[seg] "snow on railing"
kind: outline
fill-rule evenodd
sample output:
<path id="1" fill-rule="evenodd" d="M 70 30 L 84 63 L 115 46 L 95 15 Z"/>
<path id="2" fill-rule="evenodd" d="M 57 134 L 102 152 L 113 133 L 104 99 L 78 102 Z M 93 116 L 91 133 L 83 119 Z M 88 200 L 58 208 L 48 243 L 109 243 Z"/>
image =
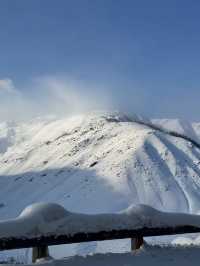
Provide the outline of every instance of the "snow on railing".
<path id="1" fill-rule="evenodd" d="M 132 239 L 132 249 L 138 249 L 143 243 L 143 237 L 179 234 L 200 232 L 200 215 L 196 215 L 177 213 L 162 212 L 145 205 L 132 206 L 125 210 L 114 214 L 101 214 L 89 215 L 69 212 L 59 205 L 52 203 L 38 203 L 27 207 L 17 218 L 0 222 L 0 250 L 4 250 L 33 247 L 33 261 L 42 257 L 48 256 L 48 246 L 53 245 L 76 243 L 91 241 L 95 241 L 130 238 Z"/>

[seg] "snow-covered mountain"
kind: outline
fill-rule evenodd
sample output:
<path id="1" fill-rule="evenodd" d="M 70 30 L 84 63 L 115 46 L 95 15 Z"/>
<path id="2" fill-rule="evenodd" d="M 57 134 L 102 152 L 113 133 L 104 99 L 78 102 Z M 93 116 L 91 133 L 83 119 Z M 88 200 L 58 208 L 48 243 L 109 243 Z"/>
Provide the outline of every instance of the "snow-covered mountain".
<path id="1" fill-rule="evenodd" d="M 99 112 L 62 119 L 39 119 L 26 123 L 19 124 L 9 123 L 0 123 L 0 185 L 1 189 L 0 196 L 0 218 L 7 218 L 15 216 L 26 206 L 34 202 L 43 201 L 53 201 L 59 203 L 69 210 L 91 213 L 118 211 L 127 207 L 133 203 L 145 203 L 162 210 L 193 212 L 200 210 L 200 150 L 187 140 L 167 134 L 151 127 L 152 123 L 180 133 L 192 138 L 197 142 L 200 134 L 199 125 L 177 120 L 158 120 L 150 121 L 137 116 L 131 117 L 117 113 L 103 113 Z"/>
<path id="2" fill-rule="evenodd" d="M 14 123 L 0 123 L 0 219 L 5 219 L 17 216 L 26 206 L 38 201 L 51 202 L 56 202 L 64 206 L 68 210 L 88 213 L 111 212 L 119 211 L 134 203 L 144 203 L 165 211 L 180 211 L 194 213 L 200 211 L 200 149 L 197 144 L 200 140 L 200 123 L 191 123 L 179 120 L 150 120 L 135 116 L 129 116 L 118 113 L 96 112 L 96 113 L 80 115 L 69 118 L 58 119 L 50 118 L 38 119 L 25 123 L 18 124 Z M 174 132 L 179 134 L 174 137 Z"/>

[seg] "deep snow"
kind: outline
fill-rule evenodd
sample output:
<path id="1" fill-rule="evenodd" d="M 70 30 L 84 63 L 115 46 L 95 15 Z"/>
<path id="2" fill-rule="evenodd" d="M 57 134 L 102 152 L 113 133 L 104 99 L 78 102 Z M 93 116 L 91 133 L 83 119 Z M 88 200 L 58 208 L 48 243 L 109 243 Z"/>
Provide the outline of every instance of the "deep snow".
<path id="1" fill-rule="evenodd" d="M 176 246 L 170 247 L 166 246 L 162 247 L 158 246 L 146 246 L 138 251 L 131 253 L 124 253 L 122 254 L 118 253 L 99 254 L 83 256 L 77 256 L 65 258 L 57 260 L 39 260 L 37 263 L 42 266 L 104 266 L 133 266 L 131 265 L 140 266 L 175 266 L 179 265 L 184 266 L 188 266 L 190 265 L 195 266 L 199 266 L 200 252 L 200 247 L 195 246 L 185 247 Z M 10 266 L 7 263 L 6 266 Z"/>
<path id="2" fill-rule="evenodd" d="M 26 123 L 0 123 L 0 219 L 7 219 L 15 217 L 28 205 L 38 201 L 59 203 L 71 212 L 94 213 L 117 212 L 133 204 L 147 204 L 160 210 L 176 212 L 197 213 L 200 209 L 200 150 L 186 140 L 171 136 L 147 126 L 138 123 L 138 120 L 146 123 L 151 121 L 135 116 L 129 118 L 121 114 L 105 113 L 92 113 L 62 119 L 46 118 L 37 119 Z M 156 123 L 171 130 L 178 131 L 198 141 L 200 134 L 200 123 L 191 123 L 178 120 L 155 120 Z M 83 253 L 88 250 L 95 252 L 106 250 L 101 244 L 85 245 L 79 244 L 69 248 L 69 254 Z M 113 249 L 117 251 L 130 246 L 126 242 L 118 242 Z"/>
<path id="3" fill-rule="evenodd" d="M 60 205 L 53 203 L 36 203 L 29 206 L 23 210 L 19 217 L 5 221 L 0 221 L 0 238 L 34 238 L 44 236 L 52 236 L 65 235 L 72 236 L 78 233 L 89 233 L 108 232 L 114 230 L 133 230 L 143 228 L 163 228 L 181 226 L 189 226 L 200 227 L 200 215 L 178 213 L 162 212 L 146 205 L 133 205 L 126 209 L 117 213 L 91 214 L 73 213 L 66 210 Z"/>
<path id="4" fill-rule="evenodd" d="M 142 249 L 133 253 L 115 254 L 109 253 L 111 254 L 101 254 L 91 255 L 84 257 L 78 256 L 67 258 L 62 260 L 50 261 L 45 263 L 41 262 L 43 266 L 88 266 L 133 266 L 131 265 L 140 266 L 175 266 L 179 265 L 184 266 L 188 266 L 190 265 L 195 266 L 199 265 L 200 253 L 200 248 L 195 246 L 187 247 L 158 247 L 160 246 L 151 247 L 147 246 Z"/>

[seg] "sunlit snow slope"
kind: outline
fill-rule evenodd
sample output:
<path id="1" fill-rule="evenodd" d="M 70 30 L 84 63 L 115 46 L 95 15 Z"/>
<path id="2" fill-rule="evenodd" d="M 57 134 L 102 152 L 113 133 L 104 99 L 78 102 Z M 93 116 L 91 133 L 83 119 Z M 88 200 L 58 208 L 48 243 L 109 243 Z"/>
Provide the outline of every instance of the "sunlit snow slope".
<path id="1" fill-rule="evenodd" d="M 22 124 L 0 123 L 0 219 L 8 218 L 17 216 L 24 207 L 34 202 L 43 201 L 57 202 L 72 211 L 91 213 L 120 211 L 133 203 L 145 203 L 162 210 L 195 212 L 200 210 L 200 150 L 189 142 L 183 139 L 171 136 L 139 122 L 150 123 L 148 121 L 136 116 L 128 118 L 127 116 L 116 113 L 96 113 L 88 115 L 82 115 L 59 120 L 53 119 L 40 119 Z M 169 129 L 177 131 L 198 141 L 200 133 L 199 124 L 191 124 L 177 120 L 157 120 L 153 122 Z"/>

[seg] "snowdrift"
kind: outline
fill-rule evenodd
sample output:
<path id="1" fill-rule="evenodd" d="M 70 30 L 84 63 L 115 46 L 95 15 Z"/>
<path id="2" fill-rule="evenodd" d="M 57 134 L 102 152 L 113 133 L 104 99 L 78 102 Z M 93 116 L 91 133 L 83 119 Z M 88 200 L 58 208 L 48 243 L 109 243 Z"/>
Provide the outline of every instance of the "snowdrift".
<path id="1" fill-rule="evenodd" d="M 58 260 L 42 260 L 38 261 L 41 266 L 120 266 L 124 265 L 129 266 L 162 266 L 178 266 L 176 265 L 186 266 L 190 265 L 195 266 L 199 266 L 200 248 L 196 246 L 186 247 L 173 247 L 147 246 L 139 251 L 135 253 L 130 253 L 118 254 L 114 253 L 104 254 L 99 254 L 84 256 L 76 256 L 62 259 Z"/>
<path id="2" fill-rule="evenodd" d="M 163 228 L 181 226 L 191 226 L 200 228 L 200 215 L 195 215 L 176 213 L 167 213 L 159 211 L 146 205 L 142 205 L 132 206 L 125 210 L 114 214 L 103 214 L 89 215 L 69 212 L 59 205 L 54 203 L 37 203 L 26 208 L 20 215 L 20 216 L 14 219 L 0 222 L 0 239 L 11 239 L 15 238 L 28 239 L 49 236 L 56 236 L 63 235 L 72 237 L 74 235 L 80 233 L 95 233 L 122 230 L 135 230 L 145 228 Z"/>

